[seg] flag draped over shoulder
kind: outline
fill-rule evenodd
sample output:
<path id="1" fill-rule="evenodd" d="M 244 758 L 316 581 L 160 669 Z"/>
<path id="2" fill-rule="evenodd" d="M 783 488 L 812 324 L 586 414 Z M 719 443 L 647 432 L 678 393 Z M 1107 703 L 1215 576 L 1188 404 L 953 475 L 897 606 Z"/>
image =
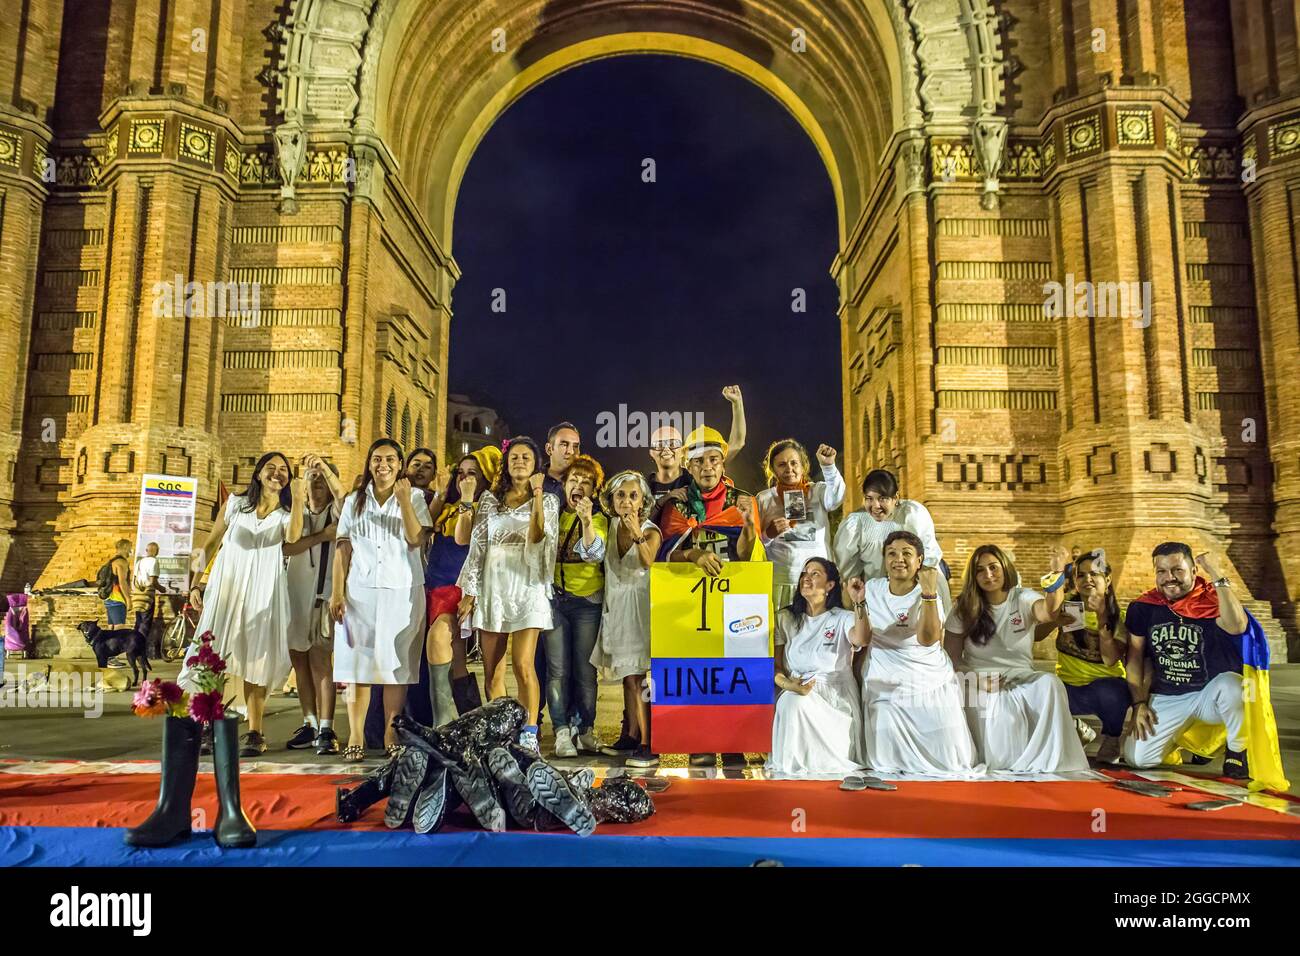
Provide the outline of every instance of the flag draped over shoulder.
<path id="1" fill-rule="evenodd" d="M 1269 671 L 1270 653 L 1266 636 L 1258 621 L 1246 610 L 1247 628 L 1241 636 L 1243 695 L 1245 706 L 1245 733 L 1250 775 L 1249 789 L 1253 791 L 1266 789 L 1285 792 L 1290 785 L 1283 772 L 1276 722 L 1271 700 Z M 1185 618 L 1217 618 L 1219 611 L 1218 593 L 1204 578 L 1198 577 L 1192 591 L 1171 605 L 1156 588 L 1138 597 L 1138 602 L 1166 605 Z M 1178 746 L 1201 756 L 1210 756 L 1226 743 L 1226 728 L 1197 721 L 1187 728 L 1177 740 Z M 1182 763 L 1176 748 L 1169 763 Z"/>
<path id="2" fill-rule="evenodd" d="M 747 521 L 753 521 L 757 528 L 757 513 L 747 516 L 733 503 L 713 517 L 705 520 L 694 515 L 689 517 L 678 507 L 671 505 L 664 510 L 660 520 L 663 543 L 656 560 L 663 561 L 675 550 L 689 546 L 681 539 L 697 530 L 709 531 L 726 536 L 733 545 L 738 538 Z M 756 534 L 754 550 L 751 560 L 760 561 L 766 558 L 759 538 Z"/>

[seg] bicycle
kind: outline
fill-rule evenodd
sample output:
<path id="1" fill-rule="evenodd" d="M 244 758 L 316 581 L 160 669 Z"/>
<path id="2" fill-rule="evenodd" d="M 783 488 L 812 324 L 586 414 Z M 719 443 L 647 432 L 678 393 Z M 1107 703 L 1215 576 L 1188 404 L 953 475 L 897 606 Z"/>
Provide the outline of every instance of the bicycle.
<path id="1" fill-rule="evenodd" d="M 163 661 L 172 662 L 182 659 L 191 643 L 198 622 L 192 617 L 193 607 L 187 601 L 175 618 L 168 626 L 163 636 L 162 645 Z"/>

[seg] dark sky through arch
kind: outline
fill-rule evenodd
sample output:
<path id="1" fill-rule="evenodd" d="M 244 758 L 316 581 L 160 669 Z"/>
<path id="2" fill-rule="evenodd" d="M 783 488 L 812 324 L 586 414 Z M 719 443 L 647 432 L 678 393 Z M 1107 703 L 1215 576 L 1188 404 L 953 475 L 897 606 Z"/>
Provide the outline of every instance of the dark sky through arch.
<path id="1" fill-rule="evenodd" d="M 451 389 L 489 397 L 516 432 L 542 439 L 548 426 L 567 417 L 582 429 L 584 450 L 596 456 L 607 471 L 651 467 L 645 448 L 596 447 L 596 424 L 602 411 L 697 413 L 726 435 L 730 409 L 719 392 L 726 383 L 742 385 L 749 422 L 748 445 L 731 471 L 742 487 L 759 488 L 759 459 L 770 440 L 793 435 L 812 449 L 823 440 L 843 449 L 837 291 L 828 271 L 837 243 L 836 208 L 829 176 L 811 140 L 782 105 L 746 79 L 700 61 L 660 54 L 606 58 L 569 70 L 542 83 L 509 108 L 489 130 L 467 167 L 455 210 L 454 254 L 463 274 L 453 292 L 449 369 Z M 806 291 L 806 312 L 792 312 L 792 292 Z M 505 290 L 506 312 L 491 311 L 495 289 Z M 654 159 L 656 182 L 643 182 L 643 160 Z"/>

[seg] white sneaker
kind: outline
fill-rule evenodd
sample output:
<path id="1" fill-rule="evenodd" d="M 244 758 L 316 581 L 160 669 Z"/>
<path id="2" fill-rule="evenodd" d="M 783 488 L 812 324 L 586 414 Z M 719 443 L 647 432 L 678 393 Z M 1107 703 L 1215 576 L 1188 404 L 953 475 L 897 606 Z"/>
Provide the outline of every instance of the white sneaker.
<path id="1" fill-rule="evenodd" d="M 537 735 L 530 731 L 522 731 L 519 736 L 518 743 L 521 748 L 535 753 L 539 753 L 539 743 Z"/>
<path id="2" fill-rule="evenodd" d="M 576 747 L 578 751 L 585 753 L 596 754 L 601 752 L 602 743 L 593 726 L 588 732 L 575 735 Z"/>
<path id="3" fill-rule="evenodd" d="M 558 758 L 568 758 L 577 756 L 577 751 L 574 746 L 572 739 L 572 732 L 570 728 L 566 726 L 557 729 L 555 733 L 554 756 Z"/>
<path id="4" fill-rule="evenodd" d="M 1075 717 L 1075 723 L 1076 729 L 1082 744 L 1085 748 L 1096 739 L 1097 734 L 1088 723 L 1081 718 Z"/>

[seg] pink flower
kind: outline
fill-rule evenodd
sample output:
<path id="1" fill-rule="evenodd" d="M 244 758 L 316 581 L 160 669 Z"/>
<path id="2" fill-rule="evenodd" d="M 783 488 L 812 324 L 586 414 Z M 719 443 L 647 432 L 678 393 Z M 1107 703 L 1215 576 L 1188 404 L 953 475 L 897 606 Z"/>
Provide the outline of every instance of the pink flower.
<path id="1" fill-rule="evenodd" d="M 194 694 L 190 700 L 190 716 L 196 720 L 206 724 L 224 717 L 224 707 L 219 690 L 210 692 Z"/>
<path id="2" fill-rule="evenodd" d="M 132 701 L 132 711 L 139 716 L 156 716 L 165 712 L 165 705 L 160 687 L 162 683 L 159 679 L 150 679 L 142 682 Z"/>

